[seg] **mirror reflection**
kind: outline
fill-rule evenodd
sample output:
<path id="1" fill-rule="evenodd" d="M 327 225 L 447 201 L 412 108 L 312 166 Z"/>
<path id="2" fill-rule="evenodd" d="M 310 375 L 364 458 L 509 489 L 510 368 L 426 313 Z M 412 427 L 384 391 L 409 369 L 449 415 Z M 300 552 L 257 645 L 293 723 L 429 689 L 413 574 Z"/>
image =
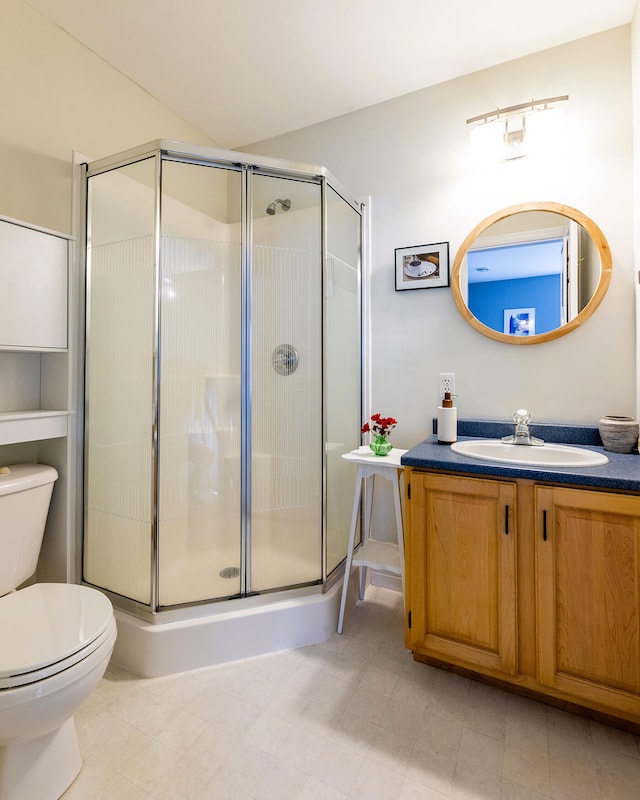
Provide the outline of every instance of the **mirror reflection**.
<path id="1" fill-rule="evenodd" d="M 605 292 L 610 276 L 610 257 L 606 241 L 595 224 L 579 212 L 553 203 L 518 205 L 493 215 L 474 229 L 460 249 L 453 267 L 452 290 L 458 307 L 472 325 L 493 338 L 516 343 L 547 340 L 563 334 L 581 322 L 585 312 L 591 313 Z"/>

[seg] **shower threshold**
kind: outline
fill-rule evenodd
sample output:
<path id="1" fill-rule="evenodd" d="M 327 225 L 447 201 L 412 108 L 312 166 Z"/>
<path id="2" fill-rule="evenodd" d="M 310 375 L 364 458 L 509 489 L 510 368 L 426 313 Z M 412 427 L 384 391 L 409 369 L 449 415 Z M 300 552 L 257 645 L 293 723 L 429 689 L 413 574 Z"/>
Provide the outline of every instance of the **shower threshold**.
<path id="1" fill-rule="evenodd" d="M 262 595 L 188 609 L 188 619 L 184 609 L 161 612 L 151 621 L 119 609 L 115 610 L 118 632 L 112 659 L 114 663 L 142 677 L 158 677 L 185 672 L 284 650 L 326 642 L 336 630 L 342 581 L 337 579 L 324 593 L 321 586 L 309 587 L 306 592 L 301 591 L 280 593 L 277 599 L 272 595 Z M 349 597 L 352 604 L 356 603 L 358 570 L 351 576 Z"/>

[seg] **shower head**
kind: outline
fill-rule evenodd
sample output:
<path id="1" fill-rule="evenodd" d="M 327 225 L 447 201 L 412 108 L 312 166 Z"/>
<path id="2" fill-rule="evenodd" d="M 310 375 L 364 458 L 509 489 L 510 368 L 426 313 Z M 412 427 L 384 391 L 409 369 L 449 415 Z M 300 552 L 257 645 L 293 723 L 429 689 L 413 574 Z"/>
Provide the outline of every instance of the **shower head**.
<path id="1" fill-rule="evenodd" d="M 266 213 L 270 215 L 275 215 L 276 211 L 277 204 L 281 205 L 283 210 L 286 211 L 290 209 L 291 205 L 290 199 L 277 199 L 268 205 L 266 209 Z"/>

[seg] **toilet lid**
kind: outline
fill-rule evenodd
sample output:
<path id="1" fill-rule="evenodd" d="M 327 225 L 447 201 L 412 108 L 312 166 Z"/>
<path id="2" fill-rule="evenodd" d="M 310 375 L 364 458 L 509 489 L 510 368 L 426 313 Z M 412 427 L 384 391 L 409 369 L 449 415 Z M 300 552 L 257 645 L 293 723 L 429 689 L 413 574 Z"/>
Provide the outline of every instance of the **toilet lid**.
<path id="1" fill-rule="evenodd" d="M 47 669 L 59 663 L 61 670 L 83 658 L 93 643 L 100 643 L 113 625 L 113 608 L 107 597 L 96 589 L 72 584 L 35 584 L 0 598 L 0 688 L 15 686 L 37 680 L 60 669 Z"/>

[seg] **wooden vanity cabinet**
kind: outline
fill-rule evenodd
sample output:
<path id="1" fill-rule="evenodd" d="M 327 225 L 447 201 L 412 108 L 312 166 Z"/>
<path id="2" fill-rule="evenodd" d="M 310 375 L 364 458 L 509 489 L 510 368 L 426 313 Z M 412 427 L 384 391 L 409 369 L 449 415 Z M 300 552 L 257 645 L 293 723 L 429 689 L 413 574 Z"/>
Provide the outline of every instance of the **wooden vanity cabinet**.
<path id="1" fill-rule="evenodd" d="M 620 711 L 633 713 L 640 721 L 640 497 L 609 493 L 538 485 L 535 489 L 536 501 L 536 561 L 537 679 L 541 685 Z"/>
<path id="2" fill-rule="evenodd" d="M 405 477 L 406 610 L 406 645 L 418 660 L 443 662 L 560 702 L 575 704 L 640 725 L 640 496 L 543 484 L 518 479 L 511 482 L 490 478 L 478 478 L 406 468 Z"/>
<path id="3" fill-rule="evenodd" d="M 473 666 L 480 666 L 512 674 L 516 672 L 516 542 L 515 484 L 511 482 L 454 477 L 414 471 L 411 477 L 410 521 L 408 527 L 412 533 L 407 559 L 411 601 L 406 607 L 411 608 L 410 649 L 445 659 L 449 657 Z"/>

